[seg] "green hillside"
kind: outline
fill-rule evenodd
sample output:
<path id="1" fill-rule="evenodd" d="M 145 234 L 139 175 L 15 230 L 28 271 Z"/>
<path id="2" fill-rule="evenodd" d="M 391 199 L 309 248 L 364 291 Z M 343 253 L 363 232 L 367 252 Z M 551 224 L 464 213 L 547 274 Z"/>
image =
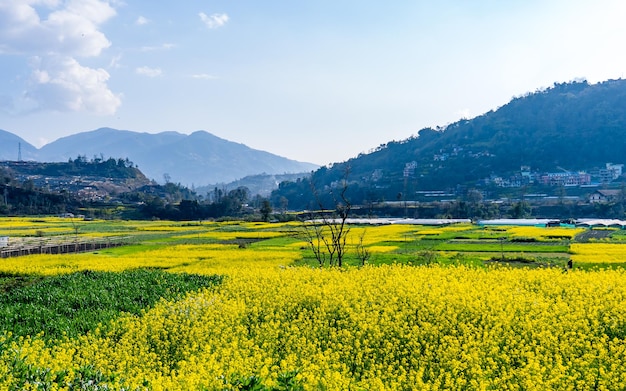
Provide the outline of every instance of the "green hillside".
<path id="1" fill-rule="evenodd" d="M 443 128 L 425 128 L 406 140 L 390 142 L 377 148 L 372 152 L 315 171 L 310 182 L 306 179 L 298 182 L 283 183 L 272 195 L 274 202 L 283 197 L 288 198 L 290 207 L 297 208 L 313 207 L 317 203 L 311 193 L 316 192 L 323 198 L 337 181 L 345 177 L 350 182 L 349 192 L 352 202 L 362 204 L 384 200 L 416 200 L 424 191 L 439 191 L 455 195 L 461 189 L 480 188 L 493 176 L 507 177 L 519 174 L 521 166 L 528 166 L 533 173 L 575 171 L 592 172 L 606 166 L 607 162 L 626 163 L 626 80 L 619 79 L 591 85 L 585 81 L 555 84 L 550 88 L 512 99 L 508 104 L 470 120 L 462 120 Z"/>

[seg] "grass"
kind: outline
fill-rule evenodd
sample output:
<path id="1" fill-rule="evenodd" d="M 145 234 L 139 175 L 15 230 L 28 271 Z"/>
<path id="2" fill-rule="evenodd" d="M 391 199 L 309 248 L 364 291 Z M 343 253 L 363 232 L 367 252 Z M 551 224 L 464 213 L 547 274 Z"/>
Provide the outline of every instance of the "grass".
<path id="1" fill-rule="evenodd" d="M 158 270 L 138 269 L 118 273 L 86 271 L 50 277 L 2 275 L 0 279 L 0 334 L 10 332 L 14 337 L 43 334 L 46 339 L 57 339 L 65 336 L 74 337 L 95 329 L 100 324 L 104 325 L 124 312 L 138 315 L 161 299 L 175 299 L 183 296 L 188 292 L 215 286 L 221 282 L 221 276 L 204 276 L 189 274 L 176 274 Z"/>
<path id="2" fill-rule="evenodd" d="M 568 245 L 564 244 L 557 244 L 553 245 L 549 244 L 541 244 L 529 243 L 525 244 L 507 241 L 502 242 L 504 243 L 494 242 L 479 243 L 451 242 L 444 242 L 437 245 L 433 248 L 439 251 L 479 252 L 518 252 L 522 253 L 531 252 L 554 253 L 566 253 L 568 250 Z"/>
<path id="3" fill-rule="evenodd" d="M 97 251 L 100 253 L 112 256 L 126 256 L 134 254 L 132 253 L 137 253 L 159 248 L 161 245 L 153 243 L 147 243 L 143 244 L 136 244 L 110 248 Z"/>

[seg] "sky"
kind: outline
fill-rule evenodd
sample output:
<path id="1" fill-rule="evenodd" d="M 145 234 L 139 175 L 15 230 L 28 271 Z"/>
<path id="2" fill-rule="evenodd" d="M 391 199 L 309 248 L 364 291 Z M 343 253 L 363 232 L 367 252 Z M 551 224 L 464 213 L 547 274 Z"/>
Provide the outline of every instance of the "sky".
<path id="1" fill-rule="evenodd" d="M 205 0 L 163 1 L 131 0 L 0 0 L 0 128 L 15 134 L 38 147 L 65 136 L 104 127 L 150 133 L 173 131 L 187 134 L 203 129 L 217 136 L 292 159 L 324 165 L 344 161 L 393 140 L 402 140 L 415 135 L 421 128 L 442 126 L 491 111 L 526 93 L 550 87 L 553 83 L 584 79 L 592 83 L 624 77 L 626 70 L 626 3 L 622 0 L 437 0 L 401 0 L 390 2 L 366 0 L 260 0 L 216 1 Z"/>

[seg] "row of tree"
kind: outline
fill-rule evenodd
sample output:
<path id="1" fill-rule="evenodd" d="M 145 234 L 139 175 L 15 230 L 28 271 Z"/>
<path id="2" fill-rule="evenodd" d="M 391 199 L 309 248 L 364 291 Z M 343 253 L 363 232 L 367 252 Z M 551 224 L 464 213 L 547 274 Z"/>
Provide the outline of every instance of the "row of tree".
<path id="1" fill-rule="evenodd" d="M 174 202 L 169 202 L 163 197 L 157 195 L 148 197 L 139 209 L 139 211 L 143 218 L 155 218 L 175 220 L 197 220 L 227 217 L 243 217 L 246 215 L 257 213 L 261 215 L 261 219 L 268 220 L 272 211 L 272 207 L 268 200 L 261 197 L 251 197 L 249 190 L 245 187 L 239 187 L 229 191 L 216 188 L 214 196 L 203 199 L 197 196 L 191 197 Z"/>

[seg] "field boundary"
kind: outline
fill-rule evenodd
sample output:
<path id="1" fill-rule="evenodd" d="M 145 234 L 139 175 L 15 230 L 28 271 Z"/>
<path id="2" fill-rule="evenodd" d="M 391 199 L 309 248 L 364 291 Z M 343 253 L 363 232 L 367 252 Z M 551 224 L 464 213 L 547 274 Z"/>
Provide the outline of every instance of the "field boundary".
<path id="1" fill-rule="evenodd" d="M 129 238 L 124 237 L 120 238 L 112 238 L 76 241 L 46 242 L 22 244 L 0 248 L 0 258 L 6 258 L 23 256 L 37 254 L 62 254 L 88 252 L 103 249 L 122 246 L 129 243 Z"/>

